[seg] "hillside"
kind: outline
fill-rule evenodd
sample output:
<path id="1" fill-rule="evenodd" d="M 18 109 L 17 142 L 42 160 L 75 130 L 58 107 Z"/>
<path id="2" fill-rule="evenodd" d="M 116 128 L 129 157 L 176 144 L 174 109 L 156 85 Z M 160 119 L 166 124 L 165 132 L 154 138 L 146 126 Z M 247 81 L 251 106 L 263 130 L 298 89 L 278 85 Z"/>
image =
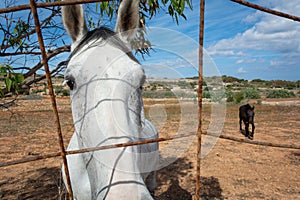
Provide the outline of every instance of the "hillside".
<path id="1" fill-rule="evenodd" d="M 219 101 L 225 98 L 227 102 L 239 103 L 246 99 L 255 99 L 259 101 L 263 99 L 280 98 L 294 98 L 300 97 L 300 81 L 273 80 L 269 81 L 260 79 L 248 80 L 241 79 L 229 76 L 223 76 L 221 77 L 204 77 L 203 90 L 203 97 L 206 101 L 210 101 L 214 102 Z M 197 97 L 198 83 L 198 77 L 190 77 L 192 78 L 178 79 L 157 79 L 151 78 L 147 79 L 143 87 L 144 89 L 143 96 L 146 98 L 171 98 L 192 99 L 196 101 Z M 35 84 L 29 89 L 20 91 L 20 93 L 26 95 L 30 94 L 39 95 L 48 95 L 48 90 L 45 79 Z M 62 86 L 63 78 L 62 76 L 52 78 L 54 90 L 57 96 L 69 96 L 69 88 L 66 86 Z"/>
<path id="2" fill-rule="evenodd" d="M 220 77 L 204 77 L 203 90 L 203 98 L 209 99 L 211 101 L 218 101 L 226 97 L 227 102 L 234 102 L 239 103 L 245 99 L 256 99 L 258 100 L 268 98 L 287 98 L 300 97 L 300 80 L 296 81 L 275 80 L 269 81 L 257 79 L 251 81 L 228 76 L 224 76 Z M 182 79 L 148 79 L 144 87 L 144 96 L 150 98 L 167 98 L 171 97 L 190 98 L 197 98 L 198 82 L 197 76 L 192 78 Z"/>

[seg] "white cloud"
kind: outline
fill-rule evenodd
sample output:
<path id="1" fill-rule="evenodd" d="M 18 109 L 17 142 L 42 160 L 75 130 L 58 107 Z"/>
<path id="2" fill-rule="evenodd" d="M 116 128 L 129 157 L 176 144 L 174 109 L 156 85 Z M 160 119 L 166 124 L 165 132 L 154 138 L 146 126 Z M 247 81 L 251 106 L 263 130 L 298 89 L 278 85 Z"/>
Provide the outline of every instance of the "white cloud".
<path id="1" fill-rule="evenodd" d="M 244 60 L 242 59 L 239 60 L 238 61 L 237 59 L 236 64 L 240 64 L 244 62 Z"/>
<path id="2" fill-rule="evenodd" d="M 253 26 L 244 31 L 237 34 L 233 37 L 220 40 L 216 43 L 208 47 L 208 50 L 211 55 L 225 55 L 230 56 L 237 55 L 236 52 L 238 51 L 253 50 L 263 50 L 276 51 L 280 53 L 285 56 L 293 56 L 300 55 L 300 45 L 299 41 L 300 35 L 300 24 L 291 20 L 286 19 L 276 16 L 264 13 L 259 18 L 257 12 L 245 18 L 244 21 L 250 22 L 251 21 L 256 21 Z M 274 8 L 281 11 L 287 12 L 294 15 L 300 15 L 300 6 L 299 1 L 292 1 L 278 0 L 274 2 L 278 4 Z"/>
<path id="3" fill-rule="evenodd" d="M 275 67 L 282 67 L 284 68 L 288 65 L 293 65 L 297 64 L 296 61 L 290 60 L 292 61 L 286 60 L 271 60 L 270 62 L 270 66 Z"/>
<path id="4" fill-rule="evenodd" d="M 221 49 L 215 49 L 217 48 L 213 49 L 209 48 L 207 49 L 208 51 L 210 56 L 220 55 L 225 56 L 232 56 L 236 55 L 235 51 L 231 50 Z"/>
<path id="5" fill-rule="evenodd" d="M 258 11 L 256 11 L 255 14 L 250 15 L 249 14 L 246 18 L 242 19 L 242 22 L 248 23 L 252 23 L 256 22 L 263 16 L 262 12 Z"/>
<path id="6" fill-rule="evenodd" d="M 246 64 L 253 63 L 264 62 L 264 60 L 262 59 L 254 58 L 248 57 L 250 58 L 245 58 L 237 60 L 236 63 L 237 64 L 248 63 Z"/>
<path id="7" fill-rule="evenodd" d="M 243 67 L 239 67 L 241 68 L 238 68 L 237 73 L 239 74 L 243 74 L 247 72 Z"/>

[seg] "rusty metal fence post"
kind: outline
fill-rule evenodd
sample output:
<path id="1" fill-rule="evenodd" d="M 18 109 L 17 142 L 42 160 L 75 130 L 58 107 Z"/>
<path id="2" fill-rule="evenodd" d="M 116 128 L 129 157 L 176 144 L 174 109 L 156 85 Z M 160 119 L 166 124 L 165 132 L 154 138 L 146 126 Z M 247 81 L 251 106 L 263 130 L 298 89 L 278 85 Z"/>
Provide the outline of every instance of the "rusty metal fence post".
<path id="1" fill-rule="evenodd" d="M 201 177 L 200 179 L 201 173 L 201 145 L 202 139 L 201 141 L 202 131 L 202 99 L 203 71 L 203 48 L 204 28 L 204 14 L 205 0 L 201 0 L 200 7 L 200 15 L 199 36 L 199 60 L 198 85 L 198 119 L 197 140 L 197 157 L 196 178 L 196 200 L 199 200 L 201 195 L 200 193 Z"/>
<path id="2" fill-rule="evenodd" d="M 48 59 L 46 53 L 42 34 L 38 15 L 35 0 L 30 0 L 30 4 L 32 13 L 34 18 L 35 27 L 42 56 L 43 63 L 46 75 L 47 83 L 51 99 L 52 106 L 53 110 L 55 123 L 56 125 L 59 143 L 60 147 L 61 155 L 63 160 L 65 173 L 66 175 L 67 186 L 70 200 L 74 199 L 73 198 L 73 195 L 70 178 L 66 155 L 66 151 L 65 151 L 63 139 L 62 135 L 60 122 L 57 108 L 55 96 L 54 91 L 52 85 L 51 76 L 48 63 Z"/>

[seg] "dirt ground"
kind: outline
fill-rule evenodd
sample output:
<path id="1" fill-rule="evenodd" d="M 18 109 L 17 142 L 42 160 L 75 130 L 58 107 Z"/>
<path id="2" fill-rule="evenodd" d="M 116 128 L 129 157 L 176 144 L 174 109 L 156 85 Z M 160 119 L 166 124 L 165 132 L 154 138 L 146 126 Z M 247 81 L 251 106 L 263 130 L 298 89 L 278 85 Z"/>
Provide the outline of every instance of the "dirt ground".
<path id="1" fill-rule="evenodd" d="M 300 150 L 286 149 L 246 144 L 222 139 L 218 139 L 213 149 L 204 156 L 201 163 L 201 199 L 300 199 Z M 0 110 L 0 163 L 23 158 L 50 153 L 54 153 L 59 151 L 57 136 L 51 105 L 49 98 L 43 98 L 36 96 L 26 96 L 16 101 L 14 106 L 7 109 Z M 0 168 L 0 199 L 68 199 L 65 189 L 61 180 L 61 158 L 58 157 Z M 299 99 L 293 99 L 286 103 L 277 103 L 264 101 L 260 104 L 255 104 L 255 123 L 256 127 L 254 140 L 276 143 L 293 144 L 300 145 L 300 108 Z M 178 156 L 176 161 L 158 171 L 158 184 L 155 194 L 155 199 L 190 200 L 195 198 L 196 140 L 194 139 L 184 153 Z M 186 106 L 185 110 L 194 108 L 193 102 L 180 105 L 176 102 L 160 101 L 145 101 L 147 116 L 154 105 L 163 107 L 166 122 L 158 125 L 159 131 L 161 136 L 175 135 L 179 127 L 182 106 Z M 69 98 L 56 98 L 66 147 L 74 130 L 72 120 Z M 239 138 L 245 138 L 239 131 L 238 116 L 238 105 L 227 105 L 225 123 L 221 133 Z M 211 104 L 203 105 L 203 130 L 207 128 L 211 120 Z M 160 147 L 162 152 L 169 143 L 162 143 Z M 183 122 L 188 125 L 193 122 Z M 209 137 L 203 136 L 204 141 Z M 191 118 L 197 118 L 191 114 Z M 156 112 L 154 108 L 152 115 Z"/>

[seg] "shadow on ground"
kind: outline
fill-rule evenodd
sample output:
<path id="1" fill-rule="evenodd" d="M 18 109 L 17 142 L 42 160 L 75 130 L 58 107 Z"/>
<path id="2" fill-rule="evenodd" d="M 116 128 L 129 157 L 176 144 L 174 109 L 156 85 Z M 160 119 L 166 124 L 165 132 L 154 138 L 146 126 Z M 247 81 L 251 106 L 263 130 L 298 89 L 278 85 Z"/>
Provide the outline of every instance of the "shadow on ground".
<path id="1" fill-rule="evenodd" d="M 254 135 L 252 138 L 249 134 L 247 137 L 246 132 L 245 130 L 240 130 L 240 133 L 244 136 L 251 140 L 255 139 L 254 138 Z"/>
<path id="2" fill-rule="evenodd" d="M 50 168 L 42 168 L 35 170 L 29 171 L 14 178 L 9 178 L 0 181 L 0 200 L 9 199 L 56 199 L 56 200 L 65 198 L 62 196 L 66 196 L 66 192 L 64 190 L 64 185 L 63 187 L 60 176 L 61 170 L 57 167 L 52 167 Z"/>
<path id="3" fill-rule="evenodd" d="M 27 171 L 26 174 L 22 173 L 13 178 L 8 178 L 0 180 L 0 200 L 21 199 L 54 199 L 52 200 L 69 199 L 61 180 L 61 169 L 58 167 L 52 167 L 50 168 L 42 168 L 35 170 Z M 192 200 L 195 190 L 195 173 L 194 168 L 191 162 L 184 158 L 179 158 L 177 161 L 166 167 L 158 171 L 158 189 L 156 190 L 165 191 L 155 196 L 155 200 Z M 222 195 L 222 190 L 219 182 L 217 178 L 212 176 L 210 177 L 201 177 L 201 199 L 225 199 Z"/>
<path id="4" fill-rule="evenodd" d="M 155 195 L 155 200 L 192 200 L 192 196 L 195 194 L 190 191 L 195 191 L 196 179 L 194 170 L 195 170 L 191 162 L 187 161 L 187 159 L 183 158 L 179 158 L 177 161 L 166 167 L 158 171 L 158 188 L 167 187 L 166 191 L 156 196 Z M 222 190 L 219 182 L 217 178 L 212 176 L 210 177 L 201 177 L 201 199 L 225 199 L 222 195 Z M 189 185 L 185 188 L 189 188 L 188 191 L 180 186 L 182 185 Z"/>
<path id="5" fill-rule="evenodd" d="M 289 156 L 288 156 L 290 160 L 291 164 L 296 165 L 300 165 L 300 151 L 294 151 L 292 152 L 291 152 Z"/>

